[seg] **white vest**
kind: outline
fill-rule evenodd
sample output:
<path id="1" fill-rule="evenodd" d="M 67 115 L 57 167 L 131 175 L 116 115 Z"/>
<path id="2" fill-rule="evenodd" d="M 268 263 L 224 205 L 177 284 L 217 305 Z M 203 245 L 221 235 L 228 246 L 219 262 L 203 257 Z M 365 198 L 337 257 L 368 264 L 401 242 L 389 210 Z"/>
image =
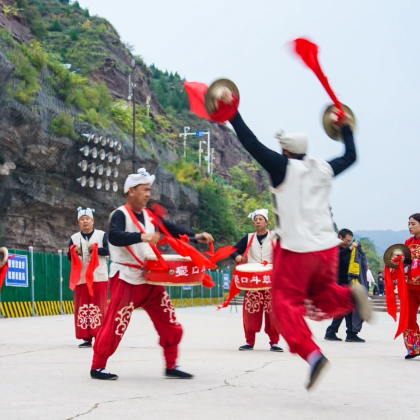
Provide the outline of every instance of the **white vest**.
<path id="1" fill-rule="evenodd" d="M 77 233 L 71 236 L 74 245 L 81 248 L 82 254 L 80 257 L 83 263 L 83 267 L 80 280 L 78 285 L 86 283 L 85 273 L 91 260 L 91 254 L 89 253 L 88 246 L 97 243 L 99 248 L 103 248 L 103 240 L 105 233 L 104 231 L 98 230 L 95 229 L 92 235 L 88 241 L 85 240 L 80 232 Z M 104 256 L 99 256 L 99 265 L 94 272 L 94 282 L 99 282 L 108 281 L 108 271 L 107 258 Z"/>
<path id="2" fill-rule="evenodd" d="M 134 285 L 145 284 L 144 269 L 139 269 L 126 266 L 122 264 L 129 264 L 139 266 L 139 264 L 126 248 L 127 247 L 119 247 L 109 244 L 111 264 L 110 271 L 110 277 L 112 277 L 119 271 L 119 278 Z M 139 259 L 144 262 L 146 256 L 153 253 L 153 252 L 149 244 L 140 242 L 136 244 L 130 245 L 130 248 Z M 135 225 L 125 207 L 126 206 L 122 206 L 117 209 L 123 212 L 125 216 L 125 231 L 133 233 L 136 232 L 140 232 L 136 225 Z M 155 233 L 155 228 L 147 212 L 143 210 L 145 225 L 141 225 L 147 233 Z"/>
<path id="3" fill-rule="evenodd" d="M 272 241 L 267 239 L 271 237 L 271 232 L 268 232 L 267 238 L 264 238 L 261 245 L 260 244 L 257 238 L 256 232 L 252 242 L 252 243 L 249 249 L 248 254 L 247 263 L 260 263 L 266 261 L 271 264 L 273 263 L 273 246 Z M 250 233 L 248 236 L 248 245 L 254 233 Z"/>
<path id="4" fill-rule="evenodd" d="M 334 174 L 331 166 L 326 161 L 305 156 L 303 160 L 289 159 L 284 180 L 277 188 L 270 188 L 275 195 L 275 199 L 281 226 L 275 230 L 280 237 L 282 248 L 293 252 L 304 253 L 326 250 L 338 246 L 341 242 L 334 231 L 329 199 L 332 181 Z"/>

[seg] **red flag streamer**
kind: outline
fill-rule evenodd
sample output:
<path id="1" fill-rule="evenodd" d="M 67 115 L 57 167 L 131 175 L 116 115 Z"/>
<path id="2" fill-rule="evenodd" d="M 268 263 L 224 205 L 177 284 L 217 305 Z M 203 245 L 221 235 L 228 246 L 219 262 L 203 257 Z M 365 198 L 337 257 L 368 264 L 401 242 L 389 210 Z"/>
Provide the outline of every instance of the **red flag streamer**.
<path id="1" fill-rule="evenodd" d="M 400 301 L 400 313 L 398 329 L 394 339 L 398 337 L 403 331 L 407 329 L 408 323 L 408 313 L 409 309 L 408 304 L 408 295 L 407 284 L 405 279 L 405 275 L 403 263 L 404 257 L 400 256 L 395 258 L 393 262 L 397 263 L 398 261 L 399 266 L 396 271 L 398 280 L 397 279 L 398 294 Z"/>
<path id="2" fill-rule="evenodd" d="M 187 243 L 179 239 L 174 238 L 166 228 L 159 217 L 150 210 L 146 209 L 148 213 L 152 218 L 154 217 L 157 224 L 159 228 L 166 237 L 170 246 L 180 255 L 185 256 L 183 257 L 189 256 L 196 265 L 205 267 L 206 270 L 211 269 L 215 269 L 216 265 L 204 256 L 203 254 Z"/>
<path id="3" fill-rule="evenodd" d="M 345 116 L 345 112 L 340 101 L 337 99 L 336 95 L 330 86 L 328 79 L 322 70 L 320 64 L 318 60 L 318 55 L 319 49 L 317 45 L 308 40 L 304 38 L 299 38 L 291 42 L 293 43 L 294 49 L 296 53 L 303 61 L 314 73 L 317 77 L 333 101 L 335 105 L 339 110 L 337 116 L 339 120 L 340 119 Z"/>
<path id="4" fill-rule="evenodd" d="M 223 308 L 226 308 L 231 302 L 234 297 L 241 292 L 241 288 L 240 290 L 236 285 L 236 283 L 232 278 L 230 290 L 228 298 L 222 305 L 223 306 L 217 306 L 218 311 L 219 310 Z M 246 263 L 248 253 L 253 241 L 256 234 L 254 233 L 251 238 L 243 256 L 243 262 L 237 265 L 239 265 L 245 263 Z"/>
<path id="5" fill-rule="evenodd" d="M 71 267 L 72 265 L 70 276 L 69 288 L 73 291 L 74 291 L 76 287 L 80 280 L 83 267 L 83 263 L 75 251 L 76 245 L 72 245 L 70 248 L 71 262 Z"/>
<path id="6" fill-rule="evenodd" d="M 236 248 L 232 246 L 227 246 L 225 247 L 219 248 L 218 251 L 211 256 L 210 260 L 212 263 L 216 263 L 229 257 L 235 252 L 237 251 L 237 248 Z"/>
<path id="7" fill-rule="evenodd" d="M 394 321 L 397 321 L 397 304 L 396 300 L 395 289 L 392 279 L 390 270 L 388 266 L 385 266 L 385 281 L 386 295 L 387 311 L 389 315 L 393 317 Z"/>
<path id="8" fill-rule="evenodd" d="M 239 97 L 232 91 L 233 102 L 231 104 L 227 104 L 219 100 L 218 101 L 218 110 L 210 116 L 207 112 L 205 106 L 205 96 L 209 88 L 205 84 L 196 82 L 184 82 L 184 86 L 187 92 L 190 102 L 191 112 L 195 113 L 198 117 L 207 119 L 213 122 L 222 124 L 233 119 L 238 112 L 239 102 Z"/>
<path id="9" fill-rule="evenodd" d="M 93 246 L 91 257 L 91 260 L 86 271 L 85 276 L 87 287 L 88 287 L 89 295 L 93 297 L 94 295 L 93 285 L 94 281 L 94 272 L 99 265 L 98 249 L 98 245 L 96 242 Z"/>

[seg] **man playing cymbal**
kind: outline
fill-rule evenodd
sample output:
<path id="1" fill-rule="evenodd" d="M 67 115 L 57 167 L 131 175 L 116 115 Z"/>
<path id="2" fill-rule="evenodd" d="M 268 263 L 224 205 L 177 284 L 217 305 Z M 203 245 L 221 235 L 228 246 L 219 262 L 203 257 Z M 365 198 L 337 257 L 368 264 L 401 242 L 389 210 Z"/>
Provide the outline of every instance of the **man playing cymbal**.
<path id="1" fill-rule="evenodd" d="M 304 319 L 308 300 L 312 301 L 313 306 L 327 317 L 344 315 L 356 309 L 362 319 L 369 320 L 371 316 L 371 309 L 364 288 L 358 284 L 354 288 L 340 287 L 337 283 L 338 269 L 338 246 L 341 242 L 333 230 L 333 223 L 330 210 L 329 197 L 333 178 L 342 172 L 356 161 L 356 153 L 352 131 L 350 127 L 351 118 L 347 115 L 337 121 L 337 126 L 341 131 L 345 146 L 344 156 L 328 161 L 307 156 L 307 135 L 302 133 L 277 136 L 283 150 L 282 154 L 273 151 L 262 144 L 245 124 L 239 112 L 230 121 L 237 134 L 239 140 L 247 151 L 260 163 L 270 176 L 275 205 L 280 224 L 275 230 L 282 241 L 275 246 L 273 265 L 273 310 L 277 318 L 279 332 L 287 342 L 292 353 L 296 353 L 310 364 L 310 375 L 307 388 L 311 390 L 328 361 L 311 337 L 311 333 Z M 226 88 L 219 99 L 226 104 L 233 103 L 232 92 Z"/>

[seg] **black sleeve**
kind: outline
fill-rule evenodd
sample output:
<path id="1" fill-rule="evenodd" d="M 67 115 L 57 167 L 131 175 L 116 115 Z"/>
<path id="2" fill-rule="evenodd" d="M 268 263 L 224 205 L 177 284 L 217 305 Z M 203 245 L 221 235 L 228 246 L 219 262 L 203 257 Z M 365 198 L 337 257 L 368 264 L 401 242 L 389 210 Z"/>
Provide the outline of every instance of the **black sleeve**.
<path id="1" fill-rule="evenodd" d="M 248 235 L 247 235 L 241 239 L 234 247 L 237 248 L 237 251 L 232 254 L 231 257 L 232 259 L 236 259 L 237 256 L 242 255 L 244 254 L 248 245 Z"/>
<path id="2" fill-rule="evenodd" d="M 69 252 L 68 250 L 67 257 L 70 262 L 71 260 L 70 248 L 73 244 L 73 243 L 72 239 L 70 239 L 69 246 Z"/>
<path id="3" fill-rule="evenodd" d="M 103 242 L 103 247 L 99 248 L 98 251 L 98 255 L 101 256 L 109 256 L 108 239 L 107 235 L 105 234 L 104 233 Z"/>
<path id="4" fill-rule="evenodd" d="M 288 159 L 287 157 L 268 148 L 260 142 L 248 127 L 247 127 L 239 113 L 230 121 L 230 122 L 235 130 L 239 140 L 244 147 L 253 157 L 268 173 L 271 179 L 273 187 L 276 187 L 283 182 L 286 172 L 286 168 L 288 163 Z"/>
<path id="5" fill-rule="evenodd" d="M 335 176 L 336 176 L 345 170 L 350 166 L 356 161 L 356 152 L 353 135 L 350 126 L 344 126 L 342 129 L 343 138 L 345 146 L 345 151 L 344 155 L 340 157 L 328 162 L 331 166 L 333 170 Z"/>
<path id="6" fill-rule="evenodd" d="M 125 232 L 125 217 L 122 211 L 118 210 L 113 214 L 110 224 L 109 237 L 109 243 L 115 246 L 120 247 L 128 246 L 134 244 L 141 242 L 141 233 L 137 232 Z"/>
<path id="7" fill-rule="evenodd" d="M 351 247 L 346 247 L 348 248 L 342 248 L 344 249 L 340 248 L 339 254 L 340 252 L 340 258 L 341 258 L 352 252 L 353 251 L 349 248 Z"/>
<path id="8" fill-rule="evenodd" d="M 178 238 L 178 240 L 181 235 L 186 235 L 190 237 L 195 237 L 196 233 L 192 231 L 171 223 L 166 220 L 162 220 L 163 223 L 166 228 L 173 237 Z"/>

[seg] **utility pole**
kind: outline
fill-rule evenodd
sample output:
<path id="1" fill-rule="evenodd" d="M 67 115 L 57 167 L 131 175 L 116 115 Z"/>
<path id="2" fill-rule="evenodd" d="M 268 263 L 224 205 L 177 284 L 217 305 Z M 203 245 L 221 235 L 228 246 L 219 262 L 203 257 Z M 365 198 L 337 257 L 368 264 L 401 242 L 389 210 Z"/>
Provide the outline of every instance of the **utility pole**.
<path id="1" fill-rule="evenodd" d="M 209 175 L 211 172 L 211 166 L 210 147 L 211 149 L 210 140 L 210 131 L 206 132 L 202 131 L 197 131 L 193 133 L 187 133 L 190 129 L 190 127 L 184 127 L 184 132 L 179 134 L 180 137 L 184 137 L 184 158 L 186 158 L 186 140 L 187 136 L 194 136 L 198 138 L 201 138 L 205 136 L 203 135 L 207 135 L 207 142 L 202 140 L 200 141 L 199 150 L 199 166 L 201 166 L 201 145 L 202 143 L 207 144 L 207 171 Z"/>
<path id="2" fill-rule="evenodd" d="M 180 137 L 184 137 L 183 147 L 184 149 L 184 158 L 186 158 L 186 141 L 187 135 L 193 135 L 193 133 L 188 134 L 188 131 L 190 131 L 190 127 L 186 126 L 184 126 L 184 133 L 180 133 L 179 135 Z"/>
<path id="3" fill-rule="evenodd" d="M 202 146 L 202 144 L 207 144 L 206 141 L 202 140 L 200 140 L 199 145 L 199 165 L 201 168 L 201 156 L 203 151 Z"/>
<path id="4" fill-rule="evenodd" d="M 133 155 L 132 159 L 133 169 L 133 174 L 137 173 L 136 172 L 136 166 L 137 162 L 136 155 L 136 119 L 135 100 L 134 89 L 136 86 L 134 82 L 134 77 L 136 65 L 135 59 L 133 58 L 131 62 L 132 71 L 132 75 L 129 75 L 129 99 L 132 99 L 133 105 Z"/>

